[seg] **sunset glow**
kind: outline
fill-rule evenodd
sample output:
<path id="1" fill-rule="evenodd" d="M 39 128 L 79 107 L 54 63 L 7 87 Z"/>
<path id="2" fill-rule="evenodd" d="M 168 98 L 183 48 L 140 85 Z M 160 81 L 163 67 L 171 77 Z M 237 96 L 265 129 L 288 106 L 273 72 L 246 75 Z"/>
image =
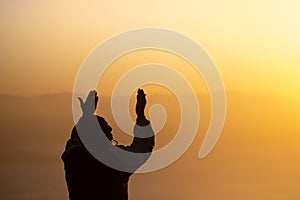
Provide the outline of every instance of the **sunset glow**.
<path id="1" fill-rule="evenodd" d="M 164 64 L 176 70 L 187 79 L 195 91 L 200 108 L 200 120 L 198 134 L 191 147 L 179 160 L 169 167 L 149 174 L 135 175 L 130 180 L 129 195 L 134 199 L 156 200 L 171 199 L 239 200 L 276 199 L 297 200 L 300 195 L 299 181 L 300 177 L 300 39 L 300 1 L 292 0 L 263 1 L 259 0 L 245 1 L 234 0 L 224 1 L 181 1 L 177 0 L 153 1 L 92 1 L 88 3 L 84 1 L 32 0 L 25 1 L 5 0 L 0 2 L 0 87 L 1 125 L 4 131 L 0 135 L 1 146 L 0 161 L 0 199 L 67 199 L 67 192 L 60 155 L 73 125 L 71 95 L 77 74 L 82 64 L 95 47 L 113 36 L 122 32 L 145 27 L 165 28 L 184 34 L 195 41 L 206 50 L 222 76 L 227 97 L 227 113 L 223 132 L 215 148 L 207 158 L 199 160 L 197 156 L 210 122 L 211 112 L 210 95 L 204 80 L 187 61 L 172 53 L 158 50 L 140 50 L 131 52 L 116 59 L 102 77 L 97 88 L 100 98 L 98 113 L 107 118 L 118 141 L 127 144 L 131 139 L 123 135 L 111 114 L 110 101 L 112 90 L 119 78 L 130 69 L 143 64 L 154 63 Z M 165 126 L 157 135 L 156 149 L 162 148 L 173 138 L 181 120 L 178 100 L 170 90 L 158 85 L 152 84 L 144 86 L 147 97 L 147 113 L 151 105 L 158 104 L 164 105 L 168 116 Z M 129 108 L 131 116 L 134 120 L 135 94 L 131 94 Z"/>

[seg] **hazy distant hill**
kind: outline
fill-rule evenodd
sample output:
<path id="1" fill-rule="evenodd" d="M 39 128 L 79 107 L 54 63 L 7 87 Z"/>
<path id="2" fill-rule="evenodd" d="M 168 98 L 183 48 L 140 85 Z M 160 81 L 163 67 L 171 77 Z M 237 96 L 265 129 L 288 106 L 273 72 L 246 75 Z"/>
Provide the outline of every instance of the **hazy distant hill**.
<path id="1" fill-rule="evenodd" d="M 29 154 L 23 155 L 27 152 L 22 150 L 27 147 L 30 155 L 47 153 L 47 157 L 36 155 L 35 160 L 43 158 L 44 162 L 54 160 L 53 156 L 57 157 L 57 155 L 48 155 L 63 149 L 65 142 L 68 138 L 73 125 L 72 110 L 72 95 L 67 93 L 62 94 L 54 94 L 31 97 L 0 95 L 0 103 L 1 113 L 0 118 L 2 127 L 0 138 L 1 143 L 0 162 L 8 159 L 11 160 L 22 157 L 23 161 Z M 298 107 L 293 107 L 293 103 L 291 100 L 278 97 L 262 96 L 249 96 L 239 93 L 233 92 L 227 94 L 227 115 L 222 140 L 226 140 L 227 143 L 237 141 L 241 144 L 246 143 L 250 144 L 253 142 L 258 143 L 269 142 L 270 133 L 272 133 L 273 142 L 277 141 L 286 142 L 291 141 L 290 137 L 280 138 L 282 132 L 288 133 L 298 128 L 297 124 L 292 123 L 297 121 L 297 113 Z M 161 147 L 168 143 L 174 136 L 177 130 L 180 115 L 178 107 L 175 102 L 170 102 L 172 99 L 163 95 L 148 95 L 148 105 L 155 103 L 160 103 L 164 105 L 169 114 L 166 126 L 157 137 L 157 147 Z M 197 143 L 194 147 L 200 146 L 209 122 L 210 116 L 210 100 L 208 96 L 198 96 L 199 100 L 201 112 L 201 118 Z M 98 113 L 105 117 L 114 129 L 115 137 L 122 142 L 129 143 L 130 137 L 118 134 L 121 132 L 115 123 L 111 114 L 109 97 L 101 96 L 99 106 Z M 42 151 L 35 151 L 35 148 L 51 148 L 44 152 Z M 131 101 L 131 106 L 129 109 L 134 110 L 134 105 L 135 101 Z M 12 157 L 16 154 L 16 158 Z M 258 135 L 259 139 L 255 136 Z"/>
<path id="2" fill-rule="evenodd" d="M 200 96 L 199 100 L 201 107 L 201 119 L 199 132 L 193 144 L 183 157 L 174 164 L 163 170 L 147 174 L 133 176 L 130 183 L 130 194 L 133 199 L 164 199 L 231 199 L 255 199 L 264 195 L 268 199 L 296 199 L 300 194 L 300 190 L 295 186 L 299 183 L 300 153 L 300 141 L 299 108 L 297 100 L 272 96 L 250 96 L 237 93 L 227 93 L 227 116 L 223 132 L 219 141 L 212 153 L 203 160 L 198 160 L 197 155 L 207 128 L 210 116 L 210 105 L 208 96 Z M 66 199 L 66 191 L 62 165 L 60 155 L 69 136 L 73 123 L 71 105 L 71 94 L 54 94 L 34 97 L 24 97 L 0 95 L 1 120 L 0 149 L 0 179 L 2 188 L 0 188 L 0 199 L 22 199 L 21 196 L 27 195 L 29 199 Z M 171 112 L 167 125 L 157 137 L 157 148 L 161 147 L 168 143 L 174 136 L 178 127 L 178 122 L 180 114 L 176 108 L 176 102 L 168 97 L 156 95 L 154 96 L 148 95 L 149 104 L 160 102 L 165 105 L 168 112 Z M 101 96 L 100 105 L 102 109 L 98 112 L 105 116 L 114 129 L 116 136 L 120 142 L 129 142 L 131 138 L 120 135 L 110 113 L 110 98 Z M 132 101 L 129 109 L 133 108 L 134 101 Z M 247 198 L 238 194 L 248 194 Z M 285 192 L 289 190 L 289 196 Z"/>

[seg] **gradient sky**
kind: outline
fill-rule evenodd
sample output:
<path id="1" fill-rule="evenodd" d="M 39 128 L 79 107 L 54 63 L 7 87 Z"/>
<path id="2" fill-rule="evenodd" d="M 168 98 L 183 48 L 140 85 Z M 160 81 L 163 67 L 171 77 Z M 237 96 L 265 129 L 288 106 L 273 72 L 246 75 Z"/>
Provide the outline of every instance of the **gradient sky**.
<path id="1" fill-rule="evenodd" d="M 205 48 L 218 67 L 223 78 L 227 90 L 233 90 L 246 93 L 273 94 L 292 96 L 299 95 L 300 81 L 300 60 L 299 56 L 300 50 L 300 14 L 298 10 L 300 3 L 296 1 L 263 1 L 259 0 L 245 1 L 232 0 L 228 1 L 153 1 L 149 2 L 141 1 L 92 1 L 87 4 L 83 1 L 26 1 L 6 0 L 0 2 L 0 53 L 0 93 L 11 94 L 31 95 L 61 92 L 71 92 L 76 74 L 82 62 L 96 45 L 115 34 L 135 28 L 146 27 L 157 27 L 168 28 L 182 33 L 192 38 Z"/>
<path id="2" fill-rule="evenodd" d="M 191 148 L 184 157 L 169 167 L 159 171 L 143 175 L 134 175 L 130 182 L 129 194 L 135 199 L 205 199 L 213 200 L 256 199 L 299 199 L 300 159 L 300 125 L 299 120 L 300 78 L 300 0 L 253 0 L 249 1 L 233 0 L 197 0 L 193 1 L 165 0 L 98 1 L 20 0 L 0 0 L 0 95 L 1 125 L 2 131 L 0 135 L 0 199 L 67 199 L 67 190 L 64 180 L 63 168 L 60 156 L 73 124 L 70 99 L 76 75 L 83 61 L 98 44 L 118 33 L 144 27 L 158 27 L 172 29 L 188 36 L 205 48 L 217 66 L 223 79 L 227 92 L 227 112 L 225 126 L 219 141 L 210 155 L 201 161 L 197 156 L 208 126 L 210 117 L 210 99 L 208 95 L 199 96 L 201 115 L 199 132 Z M 183 59 L 161 51 L 148 50 L 132 52 L 116 60 L 106 72 L 97 89 L 100 94 L 110 94 L 115 82 L 128 70 L 135 66 L 151 62 L 155 62 L 172 66 L 188 79 L 193 87 L 207 94 L 204 82 Z M 178 103 L 175 98 L 166 98 L 155 93 L 171 94 L 156 85 L 144 87 L 148 98 L 148 105 L 159 104 L 165 105 L 170 117 L 162 132 L 158 134 L 156 148 L 163 147 L 176 132 L 180 115 Z M 122 143 L 118 128 L 111 115 L 109 98 L 101 98 L 98 110 L 112 125 L 116 138 Z M 12 98 L 1 94 L 23 95 L 28 96 L 67 92 L 69 94 L 57 95 L 48 95 L 35 98 Z M 134 96 L 132 95 L 129 109 L 134 111 Z"/>

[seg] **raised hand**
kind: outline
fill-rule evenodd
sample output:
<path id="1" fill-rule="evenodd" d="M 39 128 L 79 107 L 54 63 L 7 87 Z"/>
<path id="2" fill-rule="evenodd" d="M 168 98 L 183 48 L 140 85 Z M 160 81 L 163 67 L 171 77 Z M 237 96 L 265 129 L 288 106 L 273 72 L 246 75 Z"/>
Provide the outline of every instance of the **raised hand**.
<path id="1" fill-rule="evenodd" d="M 138 89 L 137 101 L 136 106 L 136 113 L 138 117 L 143 117 L 144 115 L 144 111 L 146 103 L 146 99 L 145 96 L 146 96 L 143 90 L 142 89 Z"/>
<path id="2" fill-rule="evenodd" d="M 96 90 L 91 90 L 93 91 L 90 91 L 87 97 L 85 103 L 82 98 L 78 97 L 78 101 L 79 100 L 83 115 L 83 116 L 87 116 L 92 115 L 94 114 L 97 107 L 98 99 L 97 93 Z"/>
<path id="3" fill-rule="evenodd" d="M 144 113 L 145 107 L 147 102 L 145 96 L 146 98 L 146 95 L 142 89 L 138 89 L 137 99 L 136 108 L 137 120 L 137 124 L 141 126 L 145 126 L 149 124 L 150 123 L 146 118 Z"/>

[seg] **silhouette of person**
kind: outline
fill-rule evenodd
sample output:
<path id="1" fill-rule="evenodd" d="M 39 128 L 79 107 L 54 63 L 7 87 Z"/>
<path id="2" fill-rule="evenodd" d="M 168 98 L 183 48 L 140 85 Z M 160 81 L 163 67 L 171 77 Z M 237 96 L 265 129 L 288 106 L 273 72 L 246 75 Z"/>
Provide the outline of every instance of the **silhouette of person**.
<path id="1" fill-rule="evenodd" d="M 67 142 L 65 149 L 62 155 L 62 159 L 64 163 L 65 175 L 70 200 L 91 200 L 95 199 L 116 200 L 128 200 L 128 182 L 129 178 L 135 170 L 139 168 L 150 156 L 154 145 L 154 134 L 149 121 L 145 118 L 144 111 L 146 104 L 146 96 L 143 90 L 139 89 L 138 91 L 135 111 L 137 116 L 134 131 L 134 138 L 130 146 L 116 145 L 110 144 L 114 148 L 118 147 L 129 152 L 140 153 L 149 153 L 137 162 L 131 163 L 125 163 L 129 161 L 124 158 L 119 158 L 121 162 L 129 165 L 133 168 L 132 172 L 125 172 L 114 169 L 100 162 L 92 155 L 90 153 L 83 144 L 78 134 L 77 129 L 81 131 L 92 131 L 89 129 L 84 127 L 88 125 L 93 115 L 97 120 L 107 139 L 112 142 L 113 140 L 112 129 L 103 117 L 94 115 L 97 105 L 98 99 L 96 91 L 91 91 L 88 96 L 85 102 L 80 98 L 79 99 L 83 114 L 82 116 L 72 130 L 71 137 Z M 137 135 L 143 136 L 143 133 L 145 133 L 144 137 L 137 137 Z"/>

